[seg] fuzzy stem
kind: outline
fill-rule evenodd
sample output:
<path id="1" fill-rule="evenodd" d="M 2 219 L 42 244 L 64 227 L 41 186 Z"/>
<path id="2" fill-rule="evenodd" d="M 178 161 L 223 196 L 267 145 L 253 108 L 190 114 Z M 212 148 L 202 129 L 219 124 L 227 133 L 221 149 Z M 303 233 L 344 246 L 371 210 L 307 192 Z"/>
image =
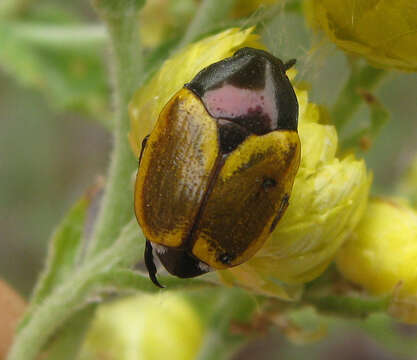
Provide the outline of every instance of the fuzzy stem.
<path id="1" fill-rule="evenodd" d="M 116 111 L 116 127 L 114 135 L 114 146 L 107 178 L 107 183 L 99 214 L 87 254 L 87 258 L 111 245 L 123 226 L 131 218 L 133 210 L 133 194 L 131 182 L 131 177 L 137 165 L 137 159 L 135 159 L 127 141 L 127 137 L 130 126 L 128 114 L 128 104 L 134 91 L 138 88 L 143 78 L 143 57 L 139 37 L 139 28 L 137 16 L 137 12 L 133 10 L 122 12 L 100 11 L 109 31 L 113 55 L 113 63 L 115 78 L 114 94 Z"/>
<path id="2" fill-rule="evenodd" d="M 106 251 L 99 255 L 79 269 L 72 277 L 58 288 L 42 303 L 34 309 L 32 316 L 26 325 L 21 329 L 16 338 L 9 355 L 8 360 L 33 360 L 49 339 L 61 325 L 73 315 L 82 305 L 86 303 L 87 298 L 97 286 L 102 273 L 110 270 L 115 267 L 132 265 L 143 252 L 144 242 L 138 239 L 139 233 L 137 223 L 133 219 L 124 229 L 118 241 Z"/>
<path id="3" fill-rule="evenodd" d="M 198 360 L 217 360 L 230 359 L 238 347 L 247 341 L 248 337 L 241 334 L 233 334 L 230 330 L 233 321 L 245 323 L 251 318 L 258 304 L 250 294 L 234 289 L 225 288 L 218 296 L 217 302 L 211 312 L 211 317 L 208 324 L 204 340 L 197 357 Z"/>
<path id="4" fill-rule="evenodd" d="M 330 314 L 337 315 L 341 317 L 356 318 L 364 318 L 374 313 L 386 312 L 391 301 L 391 297 L 369 298 L 364 298 L 357 296 L 344 296 L 338 295 L 316 296 L 307 295 L 304 296 L 305 302 L 314 306 L 319 311 Z"/>
<path id="5" fill-rule="evenodd" d="M 180 48 L 196 40 L 200 36 L 206 32 L 213 27 L 213 24 L 217 24 L 225 19 L 229 13 L 236 0 L 203 0 L 197 12 L 187 30 L 178 47 Z"/>

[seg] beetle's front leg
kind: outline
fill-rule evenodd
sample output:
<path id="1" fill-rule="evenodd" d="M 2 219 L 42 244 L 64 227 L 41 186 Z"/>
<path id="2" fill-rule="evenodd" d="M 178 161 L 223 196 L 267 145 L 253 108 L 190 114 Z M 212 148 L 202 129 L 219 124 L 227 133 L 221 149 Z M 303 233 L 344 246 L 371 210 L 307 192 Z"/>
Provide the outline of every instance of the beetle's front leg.
<path id="1" fill-rule="evenodd" d="M 144 256 L 145 264 L 148 271 L 149 277 L 153 283 L 157 286 L 161 288 L 165 288 L 159 282 L 156 277 L 157 271 L 154 261 L 153 252 L 153 248 L 150 241 L 146 239 L 146 244 Z"/>

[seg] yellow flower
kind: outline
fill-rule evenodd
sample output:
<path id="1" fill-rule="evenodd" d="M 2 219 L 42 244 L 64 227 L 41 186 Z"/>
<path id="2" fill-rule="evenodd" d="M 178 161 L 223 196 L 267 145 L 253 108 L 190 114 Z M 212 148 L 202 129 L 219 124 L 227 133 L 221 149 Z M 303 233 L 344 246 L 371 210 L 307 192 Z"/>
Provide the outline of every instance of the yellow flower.
<path id="1" fill-rule="evenodd" d="M 306 17 L 313 26 L 324 31 L 331 41 L 346 52 L 362 56 L 375 66 L 389 69 L 394 68 L 409 71 L 417 71 L 417 2 L 413 0 L 362 0 L 358 1 L 346 0 L 306 0 Z"/>
<path id="2" fill-rule="evenodd" d="M 353 282 L 360 285 L 369 292 L 376 295 L 394 294 L 394 310 L 395 315 L 405 321 L 417 323 L 417 212 L 406 204 L 406 202 L 397 199 L 391 200 L 374 199 L 369 203 L 364 216 L 350 239 L 340 251 L 337 257 L 337 266 L 344 277 Z"/>
<path id="3" fill-rule="evenodd" d="M 81 356 L 82 360 L 106 359 L 111 360 L 157 360 L 161 359 L 180 360 L 191 360 L 195 358 L 202 342 L 203 334 L 202 325 L 198 316 L 188 302 L 180 296 L 168 292 L 152 295 L 144 295 L 128 298 L 112 303 L 100 306 L 86 337 Z"/>
<path id="4" fill-rule="evenodd" d="M 270 238 L 259 252 L 248 262 L 232 269 L 217 272 L 223 282 L 244 287 L 259 293 L 290 299 L 300 296 L 303 283 L 315 278 L 327 267 L 338 249 L 359 221 L 367 202 L 370 180 L 364 162 L 351 156 L 339 159 L 335 155 L 337 148 L 337 136 L 334 126 L 319 123 L 322 113 L 319 107 L 308 102 L 307 90 L 296 89 L 299 105 L 299 133 L 301 141 L 302 155 L 300 169 L 296 177 L 288 209 Z M 201 69 L 232 54 L 237 49 L 244 46 L 263 48 L 252 33 L 252 29 L 241 31 L 237 29 L 230 29 L 191 45 L 167 61 L 156 75 L 135 94 L 129 108 L 131 120 L 131 132 L 128 138 L 137 157 L 143 137 L 149 134 L 162 108 L 167 102 L 186 82 L 191 80 Z M 296 70 L 292 69 L 287 73 L 290 79 L 294 78 Z"/>
<path id="5" fill-rule="evenodd" d="M 242 286 L 262 294 L 289 299 L 295 299 L 301 295 L 302 284 L 315 278 L 321 274 L 333 259 L 337 251 L 358 223 L 366 206 L 371 178 L 368 174 L 363 160 L 356 160 L 352 155 L 341 159 L 335 156 L 337 148 L 337 134 L 334 126 L 320 124 L 320 111 L 317 105 L 308 102 L 307 90 L 296 90 L 300 107 L 299 122 L 299 131 L 302 152 L 300 168 L 296 176 L 288 209 L 269 239 L 257 254 L 247 262 L 234 268 L 219 272 L 222 279 L 228 283 Z"/>

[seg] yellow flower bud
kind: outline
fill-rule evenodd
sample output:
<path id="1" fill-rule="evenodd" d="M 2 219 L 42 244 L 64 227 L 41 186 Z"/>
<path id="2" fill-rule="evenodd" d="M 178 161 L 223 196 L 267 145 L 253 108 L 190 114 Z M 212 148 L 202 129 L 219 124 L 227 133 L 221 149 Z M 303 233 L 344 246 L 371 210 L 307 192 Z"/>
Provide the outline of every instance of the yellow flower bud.
<path id="1" fill-rule="evenodd" d="M 184 360 L 190 360 L 195 358 L 203 339 L 202 325 L 198 316 L 188 302 L 178 295 L 167 292 L 154 295 L 143 295 L 124 299 L 113 303 L 100 306 L 86 337 L 81 356 L 82 360 L 106 359 L 111 360 L 157 360 L 161 359 Z"/>
<path id="2" fill-rule="evenodd" d="M 306 0 L 305 6 L 307 19 L 316 28 L 320 28 L 335 44 L 346 52 L 365 57 L 370 63 L 377 67 L 392 68 L 409 71 L 417 71 L 417 4 L 415 0 L 363 0 L 359 1 L 345 0 Z"/>
<path id="3" fill-rule="evenodd" d="M 360 285 L 369 292 L 376 295 L 394 294 L 394 314 L 404 320 L 410 322 L 417 322 L 417 212 L 402 201 L 375 199 L 369 203 L 364 216 L 349 240 L 340 250 L 337 257 L 337 266 L 344 277 L 353 282 Z"/>
<path id="4" fill-rule="evenodd" d="M 319 276 L 333 259 L 337 251 L 351 233 L 359 221 L 366 206 L 371 178 L 368 174 L 364 162 L 351 156 L 340 159 L 335 156 L 337 148 L 337 133 L 333 126 L 319 124 L 320 110 L 315 104 L 309 103 L 307 90 L 296 90 L 300 107 L 299 122 L 299 131 L 302 152 L 300 168 L 296 176 L 288 209 L 269 239 L 257 254 L 247 262 L 234 268 L 219 272 L 222 279 L 228 283 L 241 286 L 262 294 L 289 299 L 297 298 L 301 294 L 302 284 Z"/>

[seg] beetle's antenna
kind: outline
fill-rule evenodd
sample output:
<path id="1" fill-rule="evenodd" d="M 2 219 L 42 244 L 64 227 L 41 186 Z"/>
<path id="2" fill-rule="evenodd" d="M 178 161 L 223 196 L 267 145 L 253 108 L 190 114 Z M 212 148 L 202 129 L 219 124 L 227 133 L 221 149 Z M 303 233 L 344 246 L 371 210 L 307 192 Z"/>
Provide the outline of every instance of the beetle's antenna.
<path id="1" fill-rule="evenodd" d="M 292 59 L 290 60 L 285 63 L 284 64 L 284 70 L 286 71 L 291 68 L 291 67 L 295 65 L 296 61 L 296 59 Z"/>
<path id="2" fill-rule="evenodd" d="M 148 271 L 149 277 L 153 283 L 157 286 L 161 288 L 165 288 L 159 282 L 156 277 L 157 270 L 154 262 L 153 255 L 153 249 L 151 244 L 149 240 L 146 240 L 146 243 L 144 257 L 146 267 Z"/>

